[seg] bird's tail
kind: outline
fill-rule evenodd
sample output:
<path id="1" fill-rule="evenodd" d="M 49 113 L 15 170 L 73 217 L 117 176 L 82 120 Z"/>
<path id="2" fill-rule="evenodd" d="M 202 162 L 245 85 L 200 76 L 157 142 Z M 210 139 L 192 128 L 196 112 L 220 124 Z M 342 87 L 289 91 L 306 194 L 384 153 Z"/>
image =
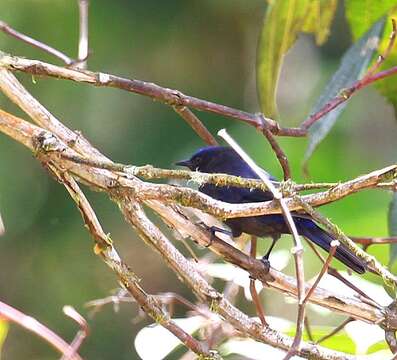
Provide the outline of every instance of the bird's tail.
<path id="1" fill-rule="evenodd" d="M 312 220 L 306 218 L 294 217 L 295 223 L 299 234 L 305 237 L 325 250 L 328 251 L 330 250 L 330 244 L 334 239 L 333 237 L 314 223 Z M 367 268 L 365 263 L 354 254 L 344 245 L 340 244 L 338 247 L 334 256 L 340 261 L 348 267 L 360 274 L 364 274 Z"/>

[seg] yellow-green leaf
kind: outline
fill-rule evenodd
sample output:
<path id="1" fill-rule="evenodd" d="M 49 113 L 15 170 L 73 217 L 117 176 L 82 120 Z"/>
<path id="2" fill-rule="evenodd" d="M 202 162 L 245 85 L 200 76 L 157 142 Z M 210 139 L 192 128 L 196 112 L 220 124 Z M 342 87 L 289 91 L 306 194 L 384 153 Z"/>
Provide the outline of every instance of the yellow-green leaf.
<path id="1" fill-rule="evenodd" d="M 7 336 L 9 326 L 7 321 L 0 318 L 0 358 L 1 356 L 1 352 L 3 344 Z"/>
<path id="2" fill-rule="evenodd" d="M 285 0 L 279 1 L 269 1 L 259 42 L 258 52 L 257 75 L 257 87 L 259 96 L 259 100 L 262 112 L 267 116 L 275 118 L 277 115 L 276 96 L 277 84 L 284 56 L 288 50 L 294 43 L 299 32 L 307 32 L 314 33 L 316 38 L 316 43 L 323 43 L 326 39 L 328 35 L 330 26 L 336 9 L 337 0 Z"/>
<path id="3" fill-rule="evenodd" d="M 312 1 L 308 6 L 307 15 L 305 19 L 302 27 L 302 31 L 309 33 L 313 33 L 315 36 L 316 44 L 321 45 L 325 42 L 329 35 L 330 31 L 330 27 L 336 11 L 338 0 L 322 0 L 318 1 Z"/>
<path id="4" fill-rule="evenodd" d="M 354 41 L 361 37 L 378 19 L 390 12 L 393 8 L 397 6 L 397 0 L 384 0 L 380 1 L 368 0 L 345 0 L 345 9 L 346 17 L 352 33 Z"/>

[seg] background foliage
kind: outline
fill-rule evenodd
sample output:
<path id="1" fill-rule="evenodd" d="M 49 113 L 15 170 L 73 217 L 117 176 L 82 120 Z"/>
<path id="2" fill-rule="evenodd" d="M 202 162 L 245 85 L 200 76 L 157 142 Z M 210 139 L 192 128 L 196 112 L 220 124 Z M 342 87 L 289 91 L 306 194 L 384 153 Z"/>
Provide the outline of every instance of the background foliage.
<path id="1" fill-rule="evenodd" d="M 255 81 L 256 49 L 267 4 L 262 0 L 142 1 L 93 1 L 90 8 L 90 45 L 93 51 L 88 68 L 155 82 L 203 98 L 251 111 L 259 111 Z M 77 327 L 60 312 L 64 304 L 71 304 L 86 315 L 85 301 L 107 296 L 117 285 L 113 276 L 93 254 L 91 242 L 81 223 L 81 218 L 63 188 L 50 179 L 26 150 L 3 135 L 0 140 L 0 206 L 7 232 L 0 240 L 0 298 L 38 319 L 70 340 Z M 100 89 L 52 79 L 31 78 L 19 75 L 28 89 L 56 115 L 72 128 L 78 129 L 103 152 L 116 161 L 141 165 L 148 163 L 165 168 L 204 144 L 170 108 L 143 97 L 109 89 Z M 309 164 L 313 181 L 339 181 L 393 163 L 396 157 L 394 142 L 397 132 L 393 108 L 371 87 L 361 92 L 350 101 L 336 126 L 314 155 Z M 363 33 L 358 26 L 352 32 L 346 20 L 344 4 L 339 3 L 328 41 L 320 48 L 316 48 L 314 35 L 302 34 L 288 52 L 282 69 L 277 96 L 280 121 L 284 126 L 297 125 L 309 112 L 351 42 Z M 77 49 L 78 14 L 75 2 L 64 0 L 1 0 L 0 7 L 1 18 L 17 29 L 73 55 Z M 144 287 L 150 292 L 175 291 L 189 298 L 191 294 L 153 253 L 130 230 L 120 217 L 116 207 L 100 194 L 88 194 L 106 230 L 110 232 L 127 260 L 143 280 Z M 133 342 L 136 332 L 149 322 L 145 319 L 137 323 L 132 321 L 139 311 L 136 306 L 124 305 L 116 315 L 109 306 L 89 321 L 93 332 L 81 349 L 81 354 L 87 358 L 112 359 L 116 353 L 119 359 L 136 358 Z M 350 235 L 387 236 L 387 209 L 391 196 L 388 192 L 367 191 L 320 209 Z M 280 178 L 280 169 L 265 139 L 252 128 L 203 112 L 200 117 L 212 131 L 226 126 L 230 132 L 258 162 Z M 53 359 L 55 354 L 46 344 L 12 325 L 2 351 L 4 359 Z M 300 167 L 306 145 L 306 139 L 283 138 L 280 142 L 290 159 L 295 180 L 303 180 Z M 295 307 L 284 303 L 282 296 L 266 290 L 262 293 L 267 314 L 295 318 Z M 0 33 L 0 49 L 17 55 L 57 62 L 48 56 Z M 320 265 L 308 250 L 305 254 L 309 277 Z M 388 250 L 385 246 L 369 249 L 384 263 L 388 263 Z M 26 118 L 1 95 L 0 107 Z M 253 306 L 241 296 L 240 305 L 254 313 Z M 277 246 L 287 248 L 292 244 L 286 239 Z M 327 319 L 317 316 L 313 323 L 324 323 Z M 291 261 L 288 272 L 294 273 Z"/>

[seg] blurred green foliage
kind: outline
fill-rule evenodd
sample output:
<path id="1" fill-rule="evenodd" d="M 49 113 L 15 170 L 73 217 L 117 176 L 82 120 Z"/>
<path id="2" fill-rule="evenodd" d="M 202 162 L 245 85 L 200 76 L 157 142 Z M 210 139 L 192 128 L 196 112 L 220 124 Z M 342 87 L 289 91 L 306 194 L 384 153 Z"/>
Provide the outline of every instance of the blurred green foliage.
<path id="1" fill-rule="evenodd" d="M 254 112 L 258 110 L 255 83 L 256 47 L 266 5 L 264 0 L 138 1 L 114 1 L 96 0 L 90 6 L 90 46 L 93 52 L 88 68 L 153 82 L 213 101 Z M 69 303 L 87 316 L 86 301 L 107 296 L 118 285 L 115 278 L 92 251 L 93 243 L 83 226 L 79 213 L 63 188 L 51 179 L 27 150 L 0 134 L 0 208 L 7 232 L 0 240 L 0 299 L 41 321 L 66 339 L 73 339 L 77 326 L 62 314 L 62 306 Z M 25 85 L 42 103 L 69 127 L 79 130 L 105 154 L 116 161 L 140 165 L 148 163 L 166 168 L 204 144 L 169 107 L 144 97 L 112 89 L 96 88 L 64 81 L 17 74 Z M 336 181 L 348 179 L 395 162 L 397 128 L 391 107 L 372 89 L 365 89 L 351 100 L 337 125 L 316 152 L 310 163 L 312 181 Z M 279 82 L 278 103 L 281 124 L 285 126 L 297 125 L 310 109 L 350 43 L 350 36 L 343 12 L 343 7 L 339 5 L 329 39 L 321 49 L 315 48 L 313 36 L 302 35 L 287 54 Z M 1 19 L 18 30 L 74 56 L 77 52 L 78 16 L 76 1 L 67 0 L 1 0 L 0 5 Z M 174 291 L 192 299 L 191 293 L 150 249 L 125 224 L 116 206 L 103 195 L 86 191 L 106 231 L 109 232 L 123 256 L 142 280 L 142 286 L 150 292 Z M 92 333 L 81 349 L 81 354 L 88 359 L 136 359 L 133 341 L 136 332 L 149 321 L 132 322 L 138 312 L 138 306 L 125 304 L 116 315 L 109 305 L 89 321 Z M 387 208 L 391 195 L 385 191 L 370 190 L 355 195 L 320 209 L 350 235 L 387 236 Z M 278 164 L 265 139 L 252 128 L 211 114 L 198 113 L 211 132 L 225 127 L 259 163 L 277 176 L 281 174 Z M 12 324 L 2 350 L 4 359 L 54 359 L 57 355 L 46 343 Z M 56 59 L 0 33 L 0 50 L 13 54 L 58 63 Z M 295 180 L 303 181 L 300 168 L 306 144 L 306 139 L 282 138 L 280 142 L 290 159 Z M 295 305 L 285 304 L 282 295 L 266 291 L 263 297 L 268 314 L 295 319 Z M 308 250 L 305 254 L 308 275 L 313 275 L 320 264 Z M 26 119 L 25 115 L 0 94 L 0 107 Z M 382 263 L 387 263 L 389 249 L 380 246 L 369 249 Z M 311 323 L 332 325 L 327 318 L 316 315 Z M 239 305 L 254 315 L 253 306 L 241 298 Z M 290 247 L 287 238 L 278 247 Z M 177 315 L 185 310 L 177 308 Z"/>

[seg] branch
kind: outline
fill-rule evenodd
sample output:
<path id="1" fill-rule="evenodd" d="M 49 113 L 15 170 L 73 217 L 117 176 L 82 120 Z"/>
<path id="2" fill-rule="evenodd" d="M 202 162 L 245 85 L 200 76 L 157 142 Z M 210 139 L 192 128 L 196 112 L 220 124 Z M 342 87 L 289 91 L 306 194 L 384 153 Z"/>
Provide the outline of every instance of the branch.
<path id="1" fill-rule="evenodd" d="M 218 145 L 218 143 L 211 133 L 208 130 L 198 118 L 190 109 L 185 106 L 173 106 L 175 112 L 179 114 L 192 128 L 202 139 L 207 145 Z"/>
<path id="2" fill-rule="evenodd" d="M 172 106 L 184 106 L 194 108 L 198 110 L 214 113 L 240 121 L 252 126 L 261 131 L 266 127 L 273 135 L 282 136 L 303 137 L 307 135 L 307 130 L 310 126 L 342 103 L 346 101 L 357 91 L 377 81 L 393 75 L 397 73 L 397 67 L 395 67 L 382 71 L 363 80 L 358 81 L 324 106 L 318 113 L 314 114 L 302 123 L 300 128 L 281 128 L 278 123 L 271 119 L 259 117 L 258 115 L 187 95 L 177 90 L 162 87 L 156 84 L 134 79 L 129 79 L 118 76 L 100 72 L 95 72 L 61 67 L 41 61 L 21 58 L 0 52 L 0 66 L 8 69 L 12 71 L 21 71 L 29 74 L 46 76 L 64 79 L 82 83 L 86 83 L 100 87 L 112 87 L 150 97 L 156 100 Z"/>
<path id="3" fill-rule="evenodd" d="M 36 60 L 31 60 L 13 56 L 0 52 L 0 66 L 11 71 L 20 71 L 36 75 L 48 76 L 82 83 L 86 83 L 100 87 L 112 87 L 150 97 L 156 100 L 167 104 L 171 106 L 184 106 L 194 108 L 198 110 L 214 113 L 241 121 L 256 128 L 262 130 L 265 121 L 267 128 L 278 136 L 296 136 L 300 137 L 305 136 L 306 131 L 296 128 L 282 128 L 274 121 L 270 119 L 258 119 L 257 114 L 250 113 L 190 96 L 184 94 L 180 91 L 162 87 L 156 84 L 134 79 L 129 79 L 105 73 L 61 67 L 51 64 Z"/>
<path id="4" fill-rule="evenodd" d="M 0 238 L 3 234 L 4 236 L 5 230 L 5 228 L 4 223 L 2 219 L 1 212 L 0 215 Z"/>
<path id="5" fill-rule="evenodd" d="M 26 315 L 18 310 L 0 301 L 0 315 L 8 321 L 11 321 L 23 327 L 29 331 L 37 335 L 46 341 L 62 354 L 65 355 L 69 354 L 69 359 L 74 360 L 82 360 L 82 358 L 76 353 L 74 348 L 66 342 L 54 332 L 42 324 L 34 318 L 30 316 Z"/>
<path id="6" fill-rule="evenodd" d="M 92 236 L 95 242 L 95 253 L 101 256 L 105 262 L 117 275 L 119 280 L 146 313 L 156 322 L 160 324 L 167 329 L 173 334 L 187 347 L 197 354 L 212 359 L 217 358 L 208 349 L 204 348 L 200 342 L 195 339 L 178 326 L 163 310 L 161 305 L 154 296 L 147 294 L 139 284 L 139 279 L 121 259 L 117 253 L 108 235 L 105 234 L 95 214 L 88 201 L 73 178 L 65 172 L 60 172 L 54 165 L 49 165 L 52 172 L 65 187 L 78 207 L 82 215 L 85 224 Z"/>
<path id="7" fill-rule="evenodd" d="M 250 286 L 249 286 L 252 299 L 253 302 L 255 306 L 257 314 L 263 326 L 268 326 L 268 323 L 266 322 L 265 315 L 262 303 L 255 286 L 255 283 L 256 279 L 252 278 L 250 278 Z M 257 246 L 257 237 L 252 235 L 251 238 L 250 255 L 252 258 L 256 258 Z"/>
<path id="8" fill-rule="evenodd" d="M 397 243 L 397 237 L 353 237 L 349 236 L 350 239 L 354 242 L 362 245 L 365 247 L 367 247 L 371 245 L 392 244 Z"/>
<path id="9" fill-rule="evenodd" d="M 390 53 L 394 44 L 396 36 L 396 23 L 394 19 L 391 19 L 393 29 L 390 37 L 388 46 L 384 54 L 380 55 L 376 63 L 370 68 L 362 79 L 358 80 L 349 88 L 341 90 L 340 94 L 326 104 L 316 113 L 312 115 L 301 124 L 301 128 L 306 130 L 310 128 L 313 124 L 319 120 L 325 115 L 349 99 L 359 90 L 377 81 L 393 75 L 397 73 L 397 66 L 387 70 L 375 74 L 375 73 Z"/>
<path id="10" fill-rule="evenodd" d="M 74 60 L 69 57 L 65 54 L 58 50 L 50 46 L 19 32 L 11 27 L 6 23 L 0 20 L 0 30 L 9 35 L 21 41 L 39 49 L 58 58 L 67 65 L 73 64 Z"/>
<path id="11" fill-rule="evenodd" d="M 370 268 L 372 270 L 381 275 L 386 284 L 396 287 L 397 285 L 397 279 L 388 269 L 384 267 L 379 263 L 375 257 L 370 255 L 364 251 L 359 247 L 345 235 L 339 227 L 323 216 L 319 213 L 310 205 L 304 201 L 301 197 L 295 196 L 295 199 L 300 202 L 305 211 L 315 220 L 325 226 L 328 231 L 345 245 L 356 255 L 360 258 L 364 260 Z"/>
<path id="12" fill-rule="evenodd" d="M 214 241 L 210 247 L 215 252 L 222 255 L 226 261 L 232 262 L 248 271 L 253 277 L 268 283 L 273 287 L 287 293 L 292 294 L 296 293 L 294 280 L 285 276 L 277 272 L 270 272 L 270 277 L 275 279 L 275 281 L 269 282 L 269 276 L 264 276 L 264 270 L 263 263 L 258 260 L 252 259 L 239 251 L 227 243 Z M 168 224 L 173 224 L 176 229 L 182 229 L 203 246 L 211 244 L 211 238 L 209 233 L 191 223 L 191 221 L 174 210 L 170 216 L 170 208 L 155 201 L 151 200 L 146 203 L 162 216 L 166 216 Z M 4 112 L 0 112 L 0 130 L 30 147 L 33 151 L 37 152 L 30 139 L 38 136 L 43 137 L 43 130 L 21 120 Z M 103 173 L 106 170 L 102 170 L 88 169 L 80 166 L 78 171 L 78 165 L 67 162 L 61 166 L 77 173 L 79 178 L 82 178 L 92 186 L 95 184 L 96 188 L 108 191 L 115 191 L 121 189 L 115 186 L 117 183 L 117 176 L 109 172 Z M 325 292 L 319 291 L 316 297 L 312 297 L 311 300 L 316 303 L 340 311 L 350 311 L 354 313 L 357 318 L 364 319 L 371 322 L 378 322 L 382 317 L 373 313 L 373 310 L 368 309 L 362 312 L 360 301 L 350 309 L 346 304 L 352 301 L 340 298 L 335 294 L 328 296 Z M 136 187 L 136 193 L 139 194 L 147 186 L 153 185 L 130 181 L 119 177 L 119 181 L 124 181 L 130 187 L 124 186 L 120 187 L 124 191 L 128 193 L 128 188 Z M 61 161 L 54 152 L 52 161 Z M 329 299 L 339 299 L 335 302 Z M 14 132 L 8 130 L 14 128 Z M 53 145 L 57 148 L 61 145 Z M 52 139 L 57 139 L 52 135 Z M 48 139 L 48 135 L 43 138 Z M 369 310 L 370 315 L 366 312 Z M 50 143 L 46 141 L 47 145 Z M 71 151 L 67 149 L 64 151 Z"/>
<path id="13" fill-rule="evenodd" d="M 61 360 L 69 360 L 76 354 L 82 343 L 85 339 L 90 333 L 88 324 L 84 318 L 71 306 L 64 306 L 63 309 L 64 314 L 69 317 L 73 320 L 80 326 L 80 330 L 77 333 L 71 344 L 72 352 L 70 353 L 64 354 Z"/>
<path id="14" fill-rule="evenodd" d="M 87 59 L 89 55 L 88 29 L 88 18 L 89 14 L 88 10 L 89 6 L 89 0 L 78 0 L 79 14 L 79 34 L 78 55 L 78 59 L 79 60 L 75 61 L 75 66 L 80 69 L 85 69 L 87 66 Z"/>
<path id="15" fill-rule="evenodd" d="M 166 241 L 167 247 L 162 249 L 165 258 L 177 259 L 176 264 L 183 267 L 178 269 L 178 274 L 184 277 L 191 288 L 200 293 L 211 306 L 209 307 L 218 309 L 219 313 L 227 318 L 227 320 L 256 339 L 287 350 L 291 345 L 289 338 L 269 329 L 258 329 L 258 323 L 251 320 L 228 302 L 205 282 L 197 272 L 191 263 L 183 257 L 176 257 L 170 243 Z M 368 304 L 364 304 L 356 299 L 343 297 L 339 294 L 317 288 L 310 301 L 338 311 L 352 313 L 358 318 L 374 323 L 382 322 L 383 316 L 382 311 Z M 176 228 L 185 231 L 190 230 L 189 235 L 202 244 L 208 244 L 211 240 L 211 234 L 196 226 L 178 212 L 173 211 L 170 207 L 161 204 L 157 201 L 150 201 L 146 203 L 162 216 L 167 218 L 167 222 L 177 224 Z M 227 243 L 215 241 L 211 247 L 215 251 L 223 251 L 228 256 L 226 260 L 234 261 L 247 269 L 252 276 L 266 282 L 270 280 L 264 271 L 263 263 L 244 254 Z M 14 120 L 13 124 L 18 129 L 22 130 L 23 134 L 16 137 L 23 139 L 23 143 L 32 144 L 28 139 L 36 134 L 41 134 L 45 131 L 25 122 L 19 123 L 11 114 L 7 117 L 1 114 L 0 119 L 0 130 L 10 129 L 3 123 L 9 123 L 10 118 Z M 296 285 L 295 280 L 273 270 L 269 275 L 275 279 L 269 285 L 287 294 L 292 295 L 296 294 Z M 318 351 L 324 351 L 324 358 L 327 358 L 328 350 L 315 348 L 303 343 L 301 353 L 307 353 L 318 354 Z M 162 247 L 166 238 L 156 236 L 155 239 L 157 243 L 161 240 Z M 106 241 L 100 248 L 108 246 Z M 69 165 L 65 164 L 61 166 L 67 169 Z M 131 206 L 131 201 L 127 201 L 127 205 Z M 305 291 L 309 290 L 308 286 Z"/>
<path id="16" fill-rule="evenodd" d="M 289 164 L 288 159 L 284 152 L 278 143 L 273 134 L 265 125 L 267 124 L 265 122 L 263 128 L 262 133 L 264 134 L 276 155 L 277 158 L 280 164 L 283 171 L 284 176 L 284 180 L 287 180 L 291 178 L 291 172 Z M 262 115 L 259 116 L 262 118 Z"/>
<path id="17" fill-rule="evenodd" d="M 126 198 L 132 199 L 145 188 L 154 185 L 141 182 L 129 175 L 125 178 L 108 170 L 91 168 L 62 159 L 58 154 L 65 152 L 75 156 L 79 154 L 100 161 L 105 161 L 106 157 L 90 146 L 88 142 L 63 126 L 34 99 L 25 96 L 24 90 L 21 86 L 17 86 L 12 82 L 17 80 L 7 75 L 7 81 L 3 82 L 4 69 L 0 74 L 0 85 L 7 89 L 7 85 L 16 91 L 7 91 L 13 94 L 12 98 L 28 112 L 36 122 L 41 123 L 47 130 L 50 126 L 63 141 L 58 140 L 55 135 L 42 128 L 37 127 L 6 113 L 0 113 L 0 130 L 23 143 L 35 152 L 39 159 L 49 164 L 53 163 L 71 172 L 95 189 L 99 189 L 109 192 L 117 201 L 124 193 L 123 199 L 128 203 L 124 205 L 123 211 L 129 210 L 124 206 L 138 206 Z M 174 271 L 180 276 L 202 297 L 230 323 L 253 338 L 283 349 L 288 350 L 292 343 L 291 339 L 269 329 L 258 328 L 258 323 L 251 320 L 223 298 L 212 288 L 208 284 L 195 269 L 195 265 L 185 259 L 182 255 L 176 256 L 175 249 L 163 235 L 157 232 L 151 225 L 143 234 L 148 242 L 150 238 L 152 246 L 162 253 L 169 264 L 175 266 Z M 357 299 L 344 297 L 339 294 L 317 288 L 310 301 L 343 312 L 353 312 L 357 318 L 380 324 L 384 320 L 382 311 L 371 304 L 366 304 Z M 190 236 L 198 242 L 208 244 L 211 240 L 209 233 L 199 228 L 170 207 L 163 204 L 156 200 L 149 200 L 144 202 L 166 218 L 168 223 L 185 221 L 191 229 Z M 230 258 L 246 267 L 250 274 L 263 281 L 268 281 L 262 262 L 256 259 L 252 259 L 226 243 L 216 241 L 210 249 L 226 251 Z M 271 269 L 270 275 L 275 281 L 268 282 L 271 286 L 293 296 L 297 292 L 295 280 L 285 276 Z M 338 353 L 308 344 L 302 343 L 301 355 L 306 356 L 310 354 L 323 358 L 330 358 L 343 355 Z M 105 237 L 96 248 L 97 252 L 102 253 L 109 247 Z M 176 227 L 181 231 L 187 231 L 182 227 Z M 65 139 L 73 139 L 67 143 Z M 196 237 L 200 234 L 205 237 Z M 308 291 L 309 287 L 304 290 Z"/>

